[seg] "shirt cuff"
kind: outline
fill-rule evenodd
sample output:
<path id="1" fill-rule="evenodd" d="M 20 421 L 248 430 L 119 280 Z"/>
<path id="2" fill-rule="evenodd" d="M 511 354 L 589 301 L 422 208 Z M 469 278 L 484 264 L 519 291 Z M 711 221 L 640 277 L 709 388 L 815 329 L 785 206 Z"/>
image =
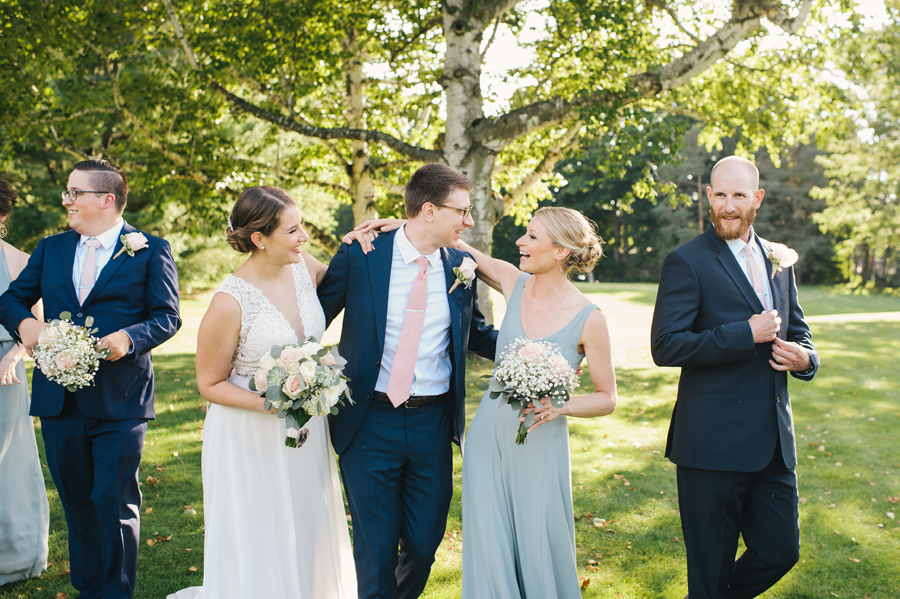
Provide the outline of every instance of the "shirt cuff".
<path id="1" fill-rule="evenodd" d="M 130 341 L 130 348 L 126 355 L 131 355 L 134 353 L 135 349 L 135 345 L 133 339 L 130 334 L 126 331 L 122 330 L 123 334 L 124 332 L 128 337 Z"/>

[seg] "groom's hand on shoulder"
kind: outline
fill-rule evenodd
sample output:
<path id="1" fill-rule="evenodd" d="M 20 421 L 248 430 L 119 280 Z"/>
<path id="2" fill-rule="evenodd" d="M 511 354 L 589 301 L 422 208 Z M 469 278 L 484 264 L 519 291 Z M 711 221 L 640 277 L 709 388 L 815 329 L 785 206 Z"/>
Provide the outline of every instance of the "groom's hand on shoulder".
<path id="1" fill-rule="evenodd" d="M 111 352 L 105 359 L 111 361 L 116 361 L 129 353 L 132 345 L 130 336 L 122 331 L 116 331 L 100 339 L 98 346 L 101 349 L 107 349 Z"/>

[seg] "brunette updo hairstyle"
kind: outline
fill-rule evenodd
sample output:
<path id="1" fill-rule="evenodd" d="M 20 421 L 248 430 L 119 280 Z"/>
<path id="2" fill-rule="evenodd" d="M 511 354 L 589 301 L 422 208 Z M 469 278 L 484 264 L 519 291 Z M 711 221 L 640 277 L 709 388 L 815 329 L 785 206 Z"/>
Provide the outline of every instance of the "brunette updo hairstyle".
<path id="1" fill-rule="evenodd" d="M 271 235 L 273 231 L 277 228 L 280 214 L 288 206 L 296 206 L 295 200 L 283 190 L 279 188 L 266 186 L 256 186 L 247 189 L 240 195 L 233 208 L 230 216 L 227 231 L 227 241 L 235 250 L 243 254 L 252 252 L 257 248 L 250 238 L 253 233 L 258 232 L 265 236 Z"/>
<path id="2" fill-rule="evenodd" d="M 568 274 L 573 268 L 583 273 L 588 273 L 593 269 L 597 261 L 603 256 L 602 247 L 603 241 L 596 233 L 596 225 L 577 210 L 560 207 L 543 207 L 535 212 L 534 217 L 539 218 L 546 228 L 550 237 L 555 244 L 570 250 L 570 254 L 562 264 L 564 271 Z"/>
<path id="3" fill-rule="evenodd" d="M 16 202 L 18 195 L 14 188 L 5 181 L 0 179 L 0 216 L 5 216 L 11 213 L 12 209 Z"/>

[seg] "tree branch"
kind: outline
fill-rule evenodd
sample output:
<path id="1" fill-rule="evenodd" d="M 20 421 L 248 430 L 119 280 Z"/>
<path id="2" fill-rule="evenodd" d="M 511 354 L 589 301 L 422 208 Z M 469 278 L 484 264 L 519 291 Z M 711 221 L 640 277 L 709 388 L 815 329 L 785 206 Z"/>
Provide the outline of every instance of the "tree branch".
<path id="1" fill-rule="evenodd" d="M 482 61 L 483 60 L 487 52 L 495 39 L 501 21 L 501 17 L 499 15 L 494 21 L 494 27 L 492 31 L 491 35 L 481 52 Z"/>
<path id="2" fill-rule="evenodd" d="M 809 13 L 812 0 L 805 0 L 797 17 L 790 18 L 779 4 L 764 0 L 734 0 L 732 18 L 710 37 L 694 46 L 690 51 L 655 70 L 631 76 L 624 91 L 600 90 L 567 100 L 557 97 L 524 106 L 497 117 L 483 119 L 473 125 L 471 137 L 489 148 L 500 149 L 507 143 L 539 129 L 556 126 L 575 117 L 578 109 L 587 105 L 625 104 L 652 97 L 663 91 L 677 88 L 704 71 L 723 57 L 760 25 L 759 18 L 766 17 L 789 32 L 797 31 Z"/>
<path id="3" fill-rule="evenodd" d="M 381 131 L 343 128 L 326 128 L 300 123 L 293 119 L 270 111 L 245 100 L 230 91 L 210 75 L 202 73 L 194 57 L 190 61 L 193 69 L 206 78 L 210 86 L 230 103 L 236 112 L 243 112 L 269 122 L 285 130 L 292 131 L 305 136 L 321 140 L 346 139 L 380 143 L 401 154 L 423 162 L 440 162 L 443 158 L 442 153 L 411 145 Z M 163 0 L 169 10 L 170 19 L 177 31 L 181 29 L 177 15 L 171 5 L 171 0 Z M 183 46 L 190 57 L 195 56 L 186 36 L 182 35 L 180 39 Z"/>
<path id="4" fill-rule="evenodd" d="M 337 252 L 340 247 L 340 243 L 331 235 L 310 222 L 306 221 L 303 224 L 304 229 L 314 243 L 333 256 Z"/>
<path id="5" fill-rule="evenodd" d="M 682 25 L 675 12 L 667 3 L 659 0 L 648 0 L 648 4 L 658 7 L 667 13 L 680 31 L 681 31 L 696 43 L 700 43 L 699 37 L 689 31 Z"/>
<path id="6" fill-rule="evenodd" d="M 64 122 L 78 119 L 88 114 L 97 113 L 113 114 L 119 111 L 115 108 L 104 108 L 98 107 L 96 108 L 89 108 L 75 112 L 69 115 L 61 116 L 52 116 L 49 112 L 46 116 L 40 117 L 39 121 L 33 121 L 21 120 L 11 124 L 15 127 L 41 125 L 53 122 L 53 123 Z"/>
<path id="7" fill-rule="evenodd" d="M 508 214 L 510 208 L 521 200 L 543 177 L 551 172 L 559 160 L 564 157 L 566 152 L 578 146 L 580 142 L 579 133 L 583 125 L 583 121 L 579 120 L 570 125 L 560 138 L 548 148 L 544 157 L 534 170 L 521 181 L 518 186 L 502 198 L 504 205 L 504 214 Z"/>

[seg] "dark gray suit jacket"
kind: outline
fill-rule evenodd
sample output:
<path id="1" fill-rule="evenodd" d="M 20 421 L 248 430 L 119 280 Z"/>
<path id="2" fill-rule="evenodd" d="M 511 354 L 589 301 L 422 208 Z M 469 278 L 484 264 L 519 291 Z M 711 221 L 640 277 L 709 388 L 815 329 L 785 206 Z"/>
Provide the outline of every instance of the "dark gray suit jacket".
<path id="1" fill-rule="evenodd" d="M 745 472 L 760 471 L 770 462 L 779 439 L 785 465 L 790 469 L 797 465 L 794 430 L 786 373 L 774 370 L 770 365 L 772 343 L 755 344 L 748 319 L 764 309 L 728 245 L 716 235 L 714 227 L 710 226 L 705 233 L 679 247 L 666 258 L 662 269 L 651 331 L 651 350 L 656 365 L 682 367 L 677 397 L 668 435 L 666 454 L 675 464 L 700 469 Z M 793 269 L 786 268 L 772 276 L 772 264 L 765 260 L 776 311 L 782 319 L 779 338 L 804 346 L 810 353 L 812 368 L 806 373 L 790 373 L 797 378 L 810 381 L 818 369 L 819 359 L 797 298 Z M 751 242 L 759 244 L 765 257 L 769 251 L 769 243 L 755 236 Z"/>

